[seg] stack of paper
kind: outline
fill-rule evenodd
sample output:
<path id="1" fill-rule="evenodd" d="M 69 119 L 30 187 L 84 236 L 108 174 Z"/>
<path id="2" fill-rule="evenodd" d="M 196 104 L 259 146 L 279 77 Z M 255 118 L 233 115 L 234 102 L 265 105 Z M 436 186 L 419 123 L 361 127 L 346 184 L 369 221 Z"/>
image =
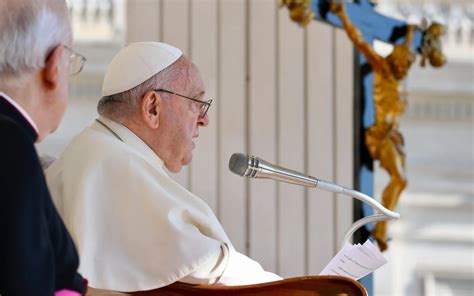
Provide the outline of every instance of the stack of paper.
<path id="1" fill-rule="evenodd" d="M 385 264 L 387 262 L 377 247 L 372 244 L 368 239 L 363 245 L 358 244 L 354 245 L 347 243 L 336 255 L 323 270 L 319 275 L 337 275 L 349 277 L 357 280 L 369 274 Z"/>

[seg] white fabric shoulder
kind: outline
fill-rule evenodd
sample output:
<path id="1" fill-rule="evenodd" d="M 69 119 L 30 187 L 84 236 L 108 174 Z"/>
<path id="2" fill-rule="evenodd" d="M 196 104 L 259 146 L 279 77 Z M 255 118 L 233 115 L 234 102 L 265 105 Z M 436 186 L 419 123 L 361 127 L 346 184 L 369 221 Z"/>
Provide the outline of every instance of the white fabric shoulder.
<path id="1" fill-rule="evenodd" d="M 108 133 L 97 128 L 88 128 L 73 140 L 58 160 L 48 169 L 47 180 L 56 204 L 78 248 L 81 260 L 79 271 L 88 279 L 91 287 L 123 291 L 147 290 L 161 287 L 179 280 L 192 272 L 210 257 L 215 255 L 223 243 L 233 248 L 219 222 L 206 203 L 181 186 L 166 174 L 160 159 L 142 147 L 121 142 Z"/>

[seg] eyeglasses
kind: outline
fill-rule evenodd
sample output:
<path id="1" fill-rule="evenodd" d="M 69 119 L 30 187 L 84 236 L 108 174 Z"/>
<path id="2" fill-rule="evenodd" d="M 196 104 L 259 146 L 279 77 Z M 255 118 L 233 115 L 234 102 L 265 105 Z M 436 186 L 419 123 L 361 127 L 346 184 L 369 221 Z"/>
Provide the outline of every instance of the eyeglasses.
<path id="1" fill-rule="evenodd" d="M 77 74 L 81 72 L 87 59 L 83 56 L 72 49 L 65 45 L 64 44 L 64 48 L 69 51 L 70 55 L 69 54 L 70 64 L 70 68 L 69 75 L 72 76 Z"/>
<path id="2" fill-rule="evenodd" d="M 208 101 L 203 101 L 193 98 L 182 95 L 168 90 L 162 89 L 155 89 L 155 91 L 159 92 L 163 92 L 175 95 L 191 100 L 200 104 L 200 106 L 199 113 L 200 117 L 204 117 L 209 109 L 213 100 L 212 99 L 206 100 Z"/>

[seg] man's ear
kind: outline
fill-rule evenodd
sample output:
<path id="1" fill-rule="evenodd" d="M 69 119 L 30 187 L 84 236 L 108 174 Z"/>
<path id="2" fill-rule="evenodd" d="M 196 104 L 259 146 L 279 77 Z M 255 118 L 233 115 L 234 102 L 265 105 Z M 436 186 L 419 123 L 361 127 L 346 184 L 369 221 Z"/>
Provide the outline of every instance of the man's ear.
<path id="1" fill-rule="evenodd" d="M 45 66 L 42 72 L 42 79 L 44 83 L 47 88 L 52 89 L 56 88 L 59 82 L 59 72 L 61 60 L 63 49 L 63 45 L 57 45 L 52 51 L 47 58 L 45 62 Z"/>
<path id="2" fill-rule="evenodd" d="M 159 127 L 159 117 L 161 105 L 161 96 L 157 92 L 153 91 L 148 91 L 142 99 L 140 108 L 141 114 L 144 120 L 150 128 L 155 129 Z"/>

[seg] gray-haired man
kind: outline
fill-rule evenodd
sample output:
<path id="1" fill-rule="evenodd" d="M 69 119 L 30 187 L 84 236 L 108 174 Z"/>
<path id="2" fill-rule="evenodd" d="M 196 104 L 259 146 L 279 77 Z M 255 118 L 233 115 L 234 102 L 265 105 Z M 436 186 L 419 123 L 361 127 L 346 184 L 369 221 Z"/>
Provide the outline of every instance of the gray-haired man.
<path id="1" fill-rule="evenodd" d="M 52 202 L 34 145 L 56 129 L 64 113 L 67 103 L 68 79 L 69 75 L 79 72 L 84 59 L 71 50 L 72 34 L 65 0 L 1 0 L 0 5 L 0 139 L 0 165 L 2 172 L 0 176 L 0 294 L 8 296 L 25 295 L 80 295 L 85 293 L 86 286 L 82 278 L 77 272 L 78 256 L 74 245 Z"/>

